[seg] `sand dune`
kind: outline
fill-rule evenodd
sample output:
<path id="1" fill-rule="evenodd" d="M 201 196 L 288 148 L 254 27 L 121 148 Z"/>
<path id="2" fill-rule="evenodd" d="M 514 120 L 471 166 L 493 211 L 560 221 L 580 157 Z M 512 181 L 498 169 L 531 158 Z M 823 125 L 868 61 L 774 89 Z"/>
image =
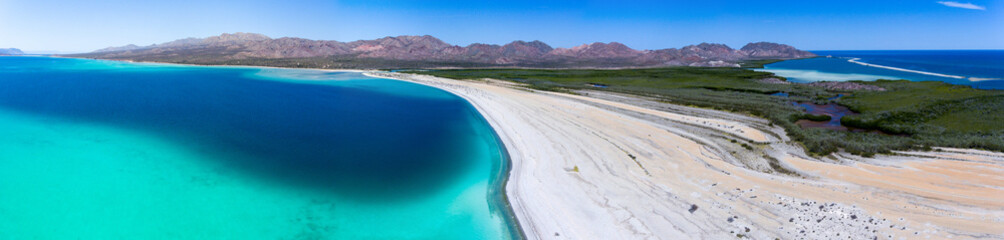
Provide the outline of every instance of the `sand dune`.
<path id="1" fill-rule="evenodd" d="M 593 94 L 586 96 L 540 92 L 497 81 L 458 81 L 419 75 L 377 72 L 370 75 L 416 82 L 444 89 L 467 99 L 485 116 L 503 140 L 513 162 L 507 193 L 523 229 L 530 239 L 727 239 L 739 237 L 758 239 L 829 239 L 1002 238 L 1004 211 L 1004 154 L 972 150 L 944 149 L 939 152 L 908 152 L 865 159 L 843 154 L 830 158 L 817 159 L 807 156 L 797 147 L 789 143 L 780 128 L 766 126 L 765 121 L 734 114 L 675 106 L 654 108 L 659 104 L 628 96 Z M 737 146 L 731 139 L 754 142 L 752 151 Z M 771 159 L 792 174 L 784 174 L 767 166 Z"/>

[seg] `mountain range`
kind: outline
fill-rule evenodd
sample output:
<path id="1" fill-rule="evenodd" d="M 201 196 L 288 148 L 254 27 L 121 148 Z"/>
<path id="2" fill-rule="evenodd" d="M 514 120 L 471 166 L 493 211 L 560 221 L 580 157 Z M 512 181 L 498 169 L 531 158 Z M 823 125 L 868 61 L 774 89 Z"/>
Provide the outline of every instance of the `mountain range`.
<path id="1" fill-rule="evenodd" d="M 431 36 L 401 36 L 348 42 L 315 40 L 287 37 L 274 39 L 261 34 L 249 33 L 235 33 L 203 38 L 189 38 L 146 46 L 131 45 L 105 48 L 90 53 L 69 55 L 75 57 L 124 60 L 200 64 L 255 65 L 294 67 L 345 68 L 510 67 L 563 68 L 610 68 L 676 66 L 706 66 L 717 67 L 738 66 L 740 61 L 763 59 L 787 59 L 813 57 L 815 54 L 782 44 L 764 42 L 750 43 L 739 49 L 734 49 L 722 44 L 703 43 L 683 47 L 679 49 L 636 50 L 618 42 L 585 44 L 569 48 L 554 48 L 540 41 L 516 41 L 503 45 L 483 44 L 477 43 L 466 46 L 453 45 Z"/>
<path id="2" fill-rule="evenodd" d="M 21 55 L 25 54 L 19 49 L 15 48 L 9 48 L 3 49 L 5 48 L 0 48 L 0 55 Z"/>

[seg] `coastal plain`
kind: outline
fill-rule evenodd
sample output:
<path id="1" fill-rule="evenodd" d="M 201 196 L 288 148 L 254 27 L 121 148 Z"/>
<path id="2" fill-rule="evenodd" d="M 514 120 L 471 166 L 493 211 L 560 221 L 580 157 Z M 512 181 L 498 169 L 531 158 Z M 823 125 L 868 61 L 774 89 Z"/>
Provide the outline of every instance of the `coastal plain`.
<path id="1" fill-rule="evenodd" d="M 781 129 L 762 119 L 739 114 L 665 104 L 622 94 L 584 91 L 573 94 L 539 91 L 514 83 L 488 79 L 463 81 L 416 74 L 372 72 L 366 75 L 416 82 L 446 90 L 466 99 L 480 111 L 502 139 L 513 164 L 505 191 L 522 229 L 528 239 L 718 239 L 741 238 L 764 239 L 998 239 L 1004 236 L 1000 228 L 1004 210 L 1004 154 L 986 151 L 944 148 L 924 152 L 903 151 L 867 158 L 840 152 L 824 157 L 809 156 L 788 138 Z M 739 147 L 733 140 L 750 143 L 751 147 Z M 784 172 L 769 171 L 773 167 L 780 167 Z"/>

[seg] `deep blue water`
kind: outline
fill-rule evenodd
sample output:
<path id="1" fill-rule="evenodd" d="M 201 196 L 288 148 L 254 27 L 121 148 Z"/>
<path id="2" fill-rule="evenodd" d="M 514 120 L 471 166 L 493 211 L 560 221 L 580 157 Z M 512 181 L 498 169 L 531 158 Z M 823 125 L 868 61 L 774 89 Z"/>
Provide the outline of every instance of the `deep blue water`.
<path id="1" fill-rule="evenodd" d="M 765 70 L 774 72 L 791 80 L 800 82 L 890 79 L 905 79 L 915 81 L 940 81 L 986 89 L 1004 89 L 1004 50 L 896 50 L 894 51 L 812 51 L 823 57 L 810 59 L 790 60 L 767 65 Z M 866 66 L 850 62 L 851 59 L 864 63 L 922 72 L 924 73 L 902 71 L 871 66 Z"/>
<path id="2" fill-rule="evenodd" d="M 898 50 L 896 51 L 819 51 L 813 52 L 823 56 L 846 57 L 860 58 L 862 62 L 934 73 L 979 78 L 1004 78 L 1004 50 Z"/>
<path id="3" fill-rule="evenodd" d="M 510 232 L 497 181 L 506 168 L 502 147 L 487 123 L 470 104 L 461 98 L 435 88 L 392 80 L 370 78 L 357 73 L 249 68 L 224 68 L 137 64 L 90 60 L 35 57 L 0 57 L 0 113 L 9 112 L 50 120 L 54 123 L 32 122 L 24 127 L 6 126 L 15 131 L 66 122 L 104 126 L 151 135 L 200 155 L 196 160 L 168 156 L 169 161 L 202 161 L 225 167 L 211 178 L 230 179 L 229 172 L 292 189 L 305 189 L 329 193 L 339 199 L 337 206 L 365 205 L 356 208 L 342 207 L 338 211 L 312 214 L 333 218 L 328 223 L 347 227 L 358 221 L 357 229 L 335 231 L 340 237 L 412 238 L 509 238 Z M 72 149 L 43 149 L 41 144 L 39 151 L 0 159 L 0 166 L 21 166 L 37 159 L 37 152 L 65 151 L 73 157 Z M 96 187 L 94 196 L 132 194 Z M 45 206 L 38 209 L 19 209 L 27 215 L 46 215 Z M 31 142 L 51 142 L 60 140 L 37 135 Z M 41 172 L 35 175 L 40 179 L 61 179 Z M 230 195 L 232 190 L 222 189 L 208 194 Z M 0 197 L 27 193 L 5 192 L 0 186 Z M 7 179 L 0 177 L 0 182 L 32 181 L 28 179 Z M 400 230 L 388 229 L 380 223 L 401 226 Z M 220 213 L 220 218 L 233 217 L 234 213 Z M 131 159 L 117 159 L 124 165 L 130 165 Z M 0 223 L 12 224 L 0 213 Z M 81 189 L 89 179 L 66 180 L 81 182 Z M 109 232 L 122 231 L 119 227 L 110 226 Z M 114 152 L 106 158 L 122 158 Z M 224 182 L 248 182 L 238 178 Z M 84 132 L 82 127 L 70 130 Z M 169 170 L 145 169 L 152 172 Z M 401 209 L 387 212 L 382 209 Z"/>
<path id="4" fill-rule="evenodd" d="M 467 122 L 473 113 L 461 98 L 443 96 L 438 98 L 416 97 L 358 88 L 297 84 L 274 81 L 252 80 L 242 77 L 255 70 L 218 68 L 214 69 L 171 69 L 155 72 L 109 70 L 87 71 L 13 72 L 3 73 L 3 86 L 0 90 L 0 107 L 33 113 L 140 129 L 162 135 L 233 161 L 232 165 L 282 180 L 288 180 L 361 194 L 400 194 L 406 192 L 420 193 L 436 187 L 467 168 L 470 158 L 465 146 L 468 139 L 458 137 L 474 131 Z M 8 64 L 35 64 L 29 62 L 72 61 L 79 60 L 35 58 L 3 59 Z M 404 91 L 413 84 L 382 80 L 371 80 Z"/>

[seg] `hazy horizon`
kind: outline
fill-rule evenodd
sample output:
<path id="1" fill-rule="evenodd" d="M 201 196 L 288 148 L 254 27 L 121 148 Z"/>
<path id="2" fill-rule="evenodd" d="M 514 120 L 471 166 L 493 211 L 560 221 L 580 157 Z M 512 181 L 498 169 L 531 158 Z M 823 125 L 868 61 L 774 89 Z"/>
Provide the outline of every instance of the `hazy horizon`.
<path id="1" fill-rule="evenodd" d="M 18 48 L 30 52 L 87 52 L 106 47 L 133 44 L 142 46 L 191 37 L 200 38 L 235 32 L 261 33 L 273 38 L 296 37 L 319 40 L 350 41 L 402 35 L 431 35 L 451 44 L 465 46 L 474 43 L 503 44 L 517 40 L 539 40 L 555 47 L 568 47 L 595 42 L 619 42 L 636 49 L 654 49 L 675 48 L 703 42 L 722 43 L 737 49 L 746 43 L 764 41 L 782 43 L 809 50 L 909 50 L 1004 49 L 1004 1 L 951 2 L 947 1 L 873 2 L 862 1 L 820 2 L 777 1 L 766 3 L 735 1 L 708 3 L 641 1 L 622 3 L 610 1 L 552 1 L 541 3 L 534 1 L 495 3 L 452 1 L 427 2 L 419 1 L 330 1 L 308 0 L 282 2 L 254 1 L 247 3 L 228 0 L 135 2 L 111 0 L 83 3 L 73 1 L 49 0 L 36 1 L 0 0 L 0 48 Z"/>

